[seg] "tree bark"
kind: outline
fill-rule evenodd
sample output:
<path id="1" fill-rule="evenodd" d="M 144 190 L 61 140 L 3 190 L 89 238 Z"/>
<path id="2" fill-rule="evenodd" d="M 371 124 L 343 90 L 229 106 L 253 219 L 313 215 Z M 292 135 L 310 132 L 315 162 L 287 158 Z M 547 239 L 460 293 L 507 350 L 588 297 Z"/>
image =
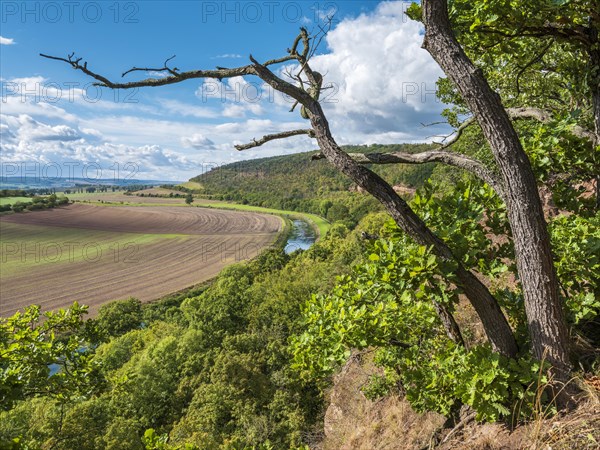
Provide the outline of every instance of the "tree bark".
<path id="1" fill-rule="evenodd" d="M 423 18 L 426 30 L 423 46 L 433 57 L 456 86 L 481 126 L 483 133 L 490 145 L 503 179 L 509 220 L 515 245 L 515 251 L 519 276 L 523 291 L 531 341 L 535 356 L 552 364 L 555 379 L 561 382 L 568 382 L 571 369 L 569 358 L 569 337 L 563 310 L 558 293 L 558 286 L 553 264 L 549 236 L 532 168 L 498 94 L 491 89 L 481 70 L 471 62 L 454 36 L 449 19 L 446 0 L 422 0 Z"/>
<path id="2" fill-rule="evenodd" d="M 447 307 L 434 300 L 433 302 L 434 307 L 446 331 L 448 338 L 458 345 L 464 347 L 466 347 L 460 328 L 457 323 L 454 317 Z"/>
<path id="3" fill-rule="evenodd" d="M 592 42 L 596 44 L 589 51 L 590 60 L 592 67 L 592 79 L 590 83 L 592 98 L 592 102 L 594 122 L 594 137 L 593 144 L 596 149 L 600 144 L 600 63 L 599 34 L 598 30 L 593 24 L 590 28 L 590 38 Z M 596 208 L 600 209 L 600 174 L 597 174 L 595 178 L 596 186 Z"/>

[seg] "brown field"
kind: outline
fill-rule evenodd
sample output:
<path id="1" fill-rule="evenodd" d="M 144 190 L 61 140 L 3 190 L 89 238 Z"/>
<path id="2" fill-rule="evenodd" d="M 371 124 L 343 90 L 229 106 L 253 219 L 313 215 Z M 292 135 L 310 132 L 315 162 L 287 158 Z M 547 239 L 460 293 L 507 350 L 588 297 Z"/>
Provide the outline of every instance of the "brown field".
<path id="1" fill-rule="evenodd" d="M 67 207 L 35 212 L 0 216 L 1 255 L 0 276 L 0 316 L 7 316 L 32 303 L 40 304 L 45 311 L 67 306 L 74 301 L 90 306 L 90 311 L 93 315 L 100 305 L 109 301 L 133 296 L 143 301 L 150 301 L 170 293 L 212 278 L 226 265 L 251 258 L 273 242 L 281 228 L 281 221 L 278 217 L 245 212 L 175 207 L 110 207 L 75 204 Z"/>

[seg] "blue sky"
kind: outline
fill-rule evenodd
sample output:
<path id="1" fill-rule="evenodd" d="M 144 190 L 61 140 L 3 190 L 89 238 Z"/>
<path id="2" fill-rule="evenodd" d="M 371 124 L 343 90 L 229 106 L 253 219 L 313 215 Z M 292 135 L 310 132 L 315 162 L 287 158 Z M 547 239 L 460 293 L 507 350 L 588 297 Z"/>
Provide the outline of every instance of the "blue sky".
<path id="1" fill-rule="evenodd" d="M 421 47 L 422 28 L 404 16 L 405 2 L 350 1 L 320 2 L 315 1 L 93 2 L 1 2 L 0 74 L 2 85 L 0 128 L 2 173 L 8 175 L 34 174 L 110 178 L 120 169 L 120 175 L 146 179 L 185 180 L 212 167 L 237 160 L 310 150 L 316 146 L 308 137 L 297 137 L 241 153 L 232 146 L 269 133 L 307 126 L 297 112 L 289 113 L 290 101 L 270 91 L 256 78 L 223 80 L 190 80 L 176 85 L 119 92 L 91 87 L 90 80 L 64 63 L 40 58 L 39 52 L 63 57 L 72 52 L 84 58 L 92 70 L 116 80 L 130 67 L 161 67 L 166 58 L 177 55 L 169 65 L 185 70 L 246 65 L 250 53 L 260 61 L 284 55 L 302 25 L 314 32 L 328 14 L 335 12 L 333 27 L 313 59 L 313 66 L 325 75 L 325 82 L 330 88 L 322 102 L 339 144 L 362 144 L 424 141 L 443 130 L 421 125 L 438 120 L 442 106 L 432 94 L 441 71 Z M 146 78 L 149 74 L 129 74 L 126 79 Z"/>

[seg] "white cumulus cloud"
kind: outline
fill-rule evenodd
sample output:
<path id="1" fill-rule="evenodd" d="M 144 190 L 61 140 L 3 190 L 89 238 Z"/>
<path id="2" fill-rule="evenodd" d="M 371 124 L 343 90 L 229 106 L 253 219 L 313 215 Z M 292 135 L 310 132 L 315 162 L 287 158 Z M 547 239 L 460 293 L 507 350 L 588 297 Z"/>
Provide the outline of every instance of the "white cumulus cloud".
<path id="1" fill-rule="evenodd" d="M 181 141 L 184 147 L 191 148 L 208 150 L 206 149 L 214 149 L 215 147 L 214 142 L 199 133 L 196 133 L 191 136 L 187 137 L 182 137 Z"/>
<path id="2" fill-rule="evenodd" d="M 353 135 L 358 143 L 393 141 L 402 136 L 404 141 L 423 139 L 432 133 L 432 129 L 424 130 L 420 124 L 434 122 L 443 108 L 435 96 L 436 81 L 443 73 L 427 51 L 421 48 L 423 37 L 422 25 L 409 19 L 404 13 L 408 2 L 382 2 L 372 13 L 341 21 L 325 38 L 330 51 L 313 59 L 312 67 L 322 73 L 325 78 L 324 86 L 330 87 L 322 92 L 321 102 L 330 119 L 333 129 L 345 134 L 351 142 Z"/>

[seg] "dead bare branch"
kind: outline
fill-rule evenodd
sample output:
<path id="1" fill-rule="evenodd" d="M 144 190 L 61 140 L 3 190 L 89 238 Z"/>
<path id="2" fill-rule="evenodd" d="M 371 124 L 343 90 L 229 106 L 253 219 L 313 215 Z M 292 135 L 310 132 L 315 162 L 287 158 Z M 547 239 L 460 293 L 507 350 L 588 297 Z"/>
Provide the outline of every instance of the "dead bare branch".
<path id="1" fill-rule="evenodd" d="M 40 54 L 40 56 L 50 59 L 62 61 L 68 63 L 74 68 L 99 81 L 99 83 L 93 83 L 97 86 L 115 89 L 129 89 L 143 87 L 154 87 L 178 83 L 182 81 L 190 79 L 205 78 L 221 79 L 247 75 L 257 75 L 252 65 L 248 65 L 231 69 L 203 70 L 197 70 L 185 72 L 179 72 L 174 75 L 162 78 L 151 78 L 143 80 L 123 83 L 111 81 L 106 77 L 90 70 L 87 66 L 87 61 L 82 66 L 80 62 L 83 58 L 73 59 L 73 53 L 66 58 L 57 57 L 44 54 Z"/>
<path id="2" fill-rule="evenodd" d="M 462 122 L 461 124 L 457 129 L 451 136 L 454 135 L 452 139 L 446 142 L 436 143 L 440 146 L 439 151 L 447 148 L 458 141 L 462 135 L 465 129 L 475 122 L 475 118 L 471 117 Z"/>
<path id="3" fill-rule="evenodd" d="M 523 107 L 519 108 L 508 108 L 507 111 L 509 115 L 512 119 L 516 119 L 531 118 L 543 123 L 547 123 L 551 121 L 553 117 L 551 112 L 543 109 L 531 107 Z M 575 125 L 570 130 L 573 135 L 582 139 L 586 139 L 594 142 L 595 136 L 593 132 L 584 128 L 583 126 Z"/>
<path id="4" fill-rule="evenodd" d="M 274 134 L 266 135 L 259 140 L 253 139 L 253 141 L 247 144 L 235 145 L 235 148 L 240 151 L 260 146 L 270 141 L 279 139 L 283 139 L 299 135 L 307 135 L 310 137 L 315 138 L 314 133 L 312 129 L 298 129 Z"/>
<path id="5" fill-rule="evenodd" d="M 168 62 L 176 57 L 176 55 L 174 55 L 169 58 L 165 60 L 162 68 L 142 68 L 134 67 L 124 72 L 121 76 L 123 77 L 128 74 L 135 71 L 154 72 L 160 72 L 165 71 L 169 72 L 172 76 L 178 76 L 179 69 L 175 67 L 172 69 L 167 66 Z"/>
<path id="6" fill-rule="evenodd" d="M 462 154 L 439 150 L 433 150 L 417 153 L 396 152 L 390 153 L 373 153 L 369 154 L 361 153 L 349 153 L 349 156 L 356 162 L 360 164 L 422 164 L 436 162 L 453 166 L 471 172 L 492 187 L 502 199 L 504 195 L 504 189 L 502 183 L 497 175 L 478 160 L 466 156 Z M 317 160 L 325 157 L 320 153 L 310 159 Z"/>

